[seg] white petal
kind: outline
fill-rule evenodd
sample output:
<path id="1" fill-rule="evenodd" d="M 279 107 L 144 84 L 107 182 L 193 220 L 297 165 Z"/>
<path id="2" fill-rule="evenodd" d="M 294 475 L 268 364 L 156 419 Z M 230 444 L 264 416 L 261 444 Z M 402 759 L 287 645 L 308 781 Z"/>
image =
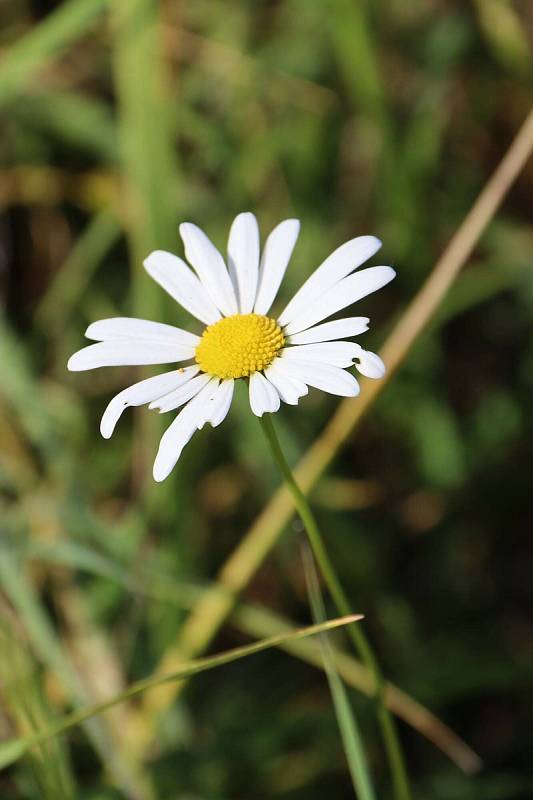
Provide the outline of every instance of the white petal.
<path id="1" fill-rule="evenodd" d="M 285 361 L 278 357 L 274 359 L 271 366 L 274 367 L 277 372 L 281 374 L 284 379 L 290 381 L 301 396 L 307 395 L 309 391 L 309 387 L 292 373 L 292 365 L 290 361 Z"/>
<path id="2" fill-rule="evenodd" d="M 332 287 L 348 275 L 377 252 L 381 246 L 380 240 L 373 236 L 361 236 L 347 242 L 335 250 L 315 271 L 302 286 L 294 296 L 280 316 L 279 321 L 281 325 L 286 325 L 297 317 L 311 304 L 317 300 Z"/>
<path id="3" fill-rule="evenodd" d="M 101 320 L 90 324 L 85 333 L 86 338 L 102 341 L 122 339 L 137 339 L 196 347 L 200 341 L 199 337 L 189 332 L 173 326 L 151 321 L 132 318 L 119 317 Z"/>
<path id="4" fill-rule="evenodd" d="M 209 416 L 206 420 L 213 428 L 222 423 L 228 414 L 232 401 L 234 389 L 234 379 L 228 379 L 222 381 L 218 388 L 217 393 L 214 399 L 213 407 Z"/>
<path id="5" fill-rule="evenodd" d="M 165 479 L 170 473 L 177 462 L 185 445 L 189 442 L 197 428 L 198 422 L 204 413 L 205 400 L 210 396 L 212 389 L 209 382 L 182 410 L 162 436 L 157 455 L 154 463 L 153 472 L 154 479 L 159 482 Z"/>
<path id="6" fill-rule="evenodd" d="M 202 412 L 197 421 L 197 429 L 201 430 L 215 410 L 215 404 L 220 386 L 220 378 L 215 378 L 209 381 L 210 392 L 205 395 L 203 403 Z"/>
<path id="7" fill-rule="evenodd" d="M 274 413 L 280 408 L 280 396 L 272 384 L 259 372 L 255 372 L 250 376 L 249 383 L 249 396 L 251 408 L 255 415 L 261 417 L 265 412 Z"/>
<path id="8" fill-rule="evenodd" d="M 265 371 L 265 377 L 271 382 L 278 392 L 282 401 L 288 404 L 297 405 L 300 397 L 304 396 L 308 394 L 308 388 L 306 384 L 301 381 L 294 378 L 288 374 L 286 365 L 283 365 L 280 359 L 275 359 L 271 365 Z"/>
<path id="9" fill-rule="evenodd" d="M 110 402 L 105 410 L 101 420 L 100 429 L 103 438 L 110 438 L 119 419 L 125 409 L 129 406 L 138 406 L 148 403 L 177 388 L 183 383 L 190 380 L 199 370 L 199 366 L 192 366 L 184 369 L 176 370 L 146 379 L 131 386 L 116 395 Z"/>
<path id="10" fill-rule="evenodd" d="M 286 326 L 285 332 L 290 335 L 297 333 L 306 329 L 386 285 L 395 277 L 395 272 L 390 266 L 378 266 L 368 268 L 347 277 L 328 290 L 323 296 L 306 308 Z"/>
<path id="11" fill-rule="evenodd" d="M 150 276 L 172 297 L 184 308 L 195 317 L 206 324 L 212 324 L 221 318 L 220 313 L 202 284 L 182 259 L 175 255 L 164 251 L 153 251 L 144 261 L 144 266 Z"/>
<path id="12" fill-rule="evenodd" d="M 358 357 L 359 362 L 356 366 L 359 372 L 369 378 L 376 379 L 380 379 L 386 374 L 386 368 L 381 358 L 375 353 L 361 349 L 361 352 Z"/>
<path id="13" fill-rule="evenodd" d="M 194 357 L 195 349 L 187 345 L 169 344 L 139 340 L 113 340 L 90 345 L 73 354 L 68 361 L 67 368 L 72 371 L 79 371 L 92 369 L 105 366 L 162 364 L 188 360 Z"/>
<path id="14" fill-rule="evenodd" d="M 207 292 L 218 309 L 227 317 L 238 313 L 238 306 L 232 283 L 222 256 L 202 230 L 192 223 L 181 223 L 180 232 L 185 248 L 186 257 L 195 270 Z"/>
<path id="15" fill-rule="evenodd" d="M 281 351 L 280 358 L 292 361 L 318 362 L 340 367 L 348 367 L 353 365 L 355 359 L 359 354 L 362 349 L 358 344 L 351 342 L 338 341 L 286 347 Z"/>
<path id="16" fill-rule="evenodd" d="M 234 383 L 232 378 L 227 380 L 223 380 L 216 387 L 205 408 L 205 414 L 198 424 L 200 430 L 206 423 L 210 423 L 213 428 L 222 423 L 230 408 L 233 395 Z"/>
<path id="17" fill-rule="evenodd" d="M 150 410 L 157 409 L 162 413 L 174 410 L 185 403 L 200 392 L 203 388 L 210 380 L 210 376 L 203 373 L 201 373 L 174 390 L 158 398 L 149 404 Z"/>
<path id="18" fill-rule="evenodd" d="M 236 294 L 240 313 L 247 314 L 252 312 L 256 298 L 259 266 L 259 232 L 256 217 L 250 212 L 238 214 L 231 226 L 228 243 L 228 262 L 229 272 L 232 279 Z"/>
<path id="19" fill-rule="evenodd" d="M 259 284 L 254 309 L 255 313 L 266 315 L 269 311 L 276 296 L 298 237 L 300 226 L 299 220 L 295 219 L 284 220 L 274 228 L 266 240 L 262 255 L 259 276 Z"/>
<path id="20" fill-rule="evenodd" d="M 287 337 L 287 344 L 308 344 L 348 338 L 361 334 L 368 330 L 369 319 L 365 317 L 352 317 L 336 320 L 321 324 L 291 336 Z"/>
<path id="21" fill-rule="evenodd" d="M 325 364 L 299 362 L 295 361 L 290 363 L 290 373 L 296 378 L 303 381 L 309 385 L 332 394 L 343 396 L 357 396 L 360 390 L 357 380 L 348 372 L 340 368 Z"/>

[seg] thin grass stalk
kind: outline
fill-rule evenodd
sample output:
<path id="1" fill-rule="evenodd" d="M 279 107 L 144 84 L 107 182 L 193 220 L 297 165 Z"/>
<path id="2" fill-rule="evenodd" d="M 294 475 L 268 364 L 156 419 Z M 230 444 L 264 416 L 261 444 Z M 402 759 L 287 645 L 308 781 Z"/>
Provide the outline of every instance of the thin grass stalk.
<path id="1" fill-rule="evenodd" d="M 260 418 L 260 424 L 275 461 L 280 471 L 304 526 L 315 558 L 321 573 L 337 608 L 341 614 L 350 613 L 350 603 L 327 552 L 321 532 L 305 495 L 301 490 L 285 457 L 271 419 L 271 415 L 267 414 Z M 395 797 L 399 800 L 410 800 L 411 794 L 404 760 L 394 720 L 385 702 L 384 692 L 385 686 L 383 676 L 374 652 L 361 626 L 357 626 L 357 630 L 349 630 L 348 634 L 363 663 L 373 677 L 373 694 L 375 699 L 377 716 L 388 759 L 394 787 Z"/>
<path id="2" fill-rule="evenodd" d="M 181 609 L 191 609 L 210 588 L 182 583 L 177 584 L 172 576 L 143 564 L 137 566 L 138 571 L 134 579 L 125 569 L 109 559 L 71 542 L 64 542 L 52 547 L 33 546 L 27 556 L 39 563 L 58 564 L 112 580 L 122 586 L 134 595 L 143 597 Z M 481 762 L 476 753 L 447 726 L 430 711 L 391 683 L 386 682 L 385 699 L 390 710 L 437 747 L 468 775 L 480 770 Z M 240 602 L 232 611 L 231 622 L 237 629 L 255 639 L 263 639 L 293 630 L 295 626 L 293 622 L 265 608 Z M 336 669 L 348 684 L 365 695 L 371 696 L 373 689 L 373 677 L 364 666 L 350 654 L 335 649 Z M 311 639 L 284 642 L 280 647 L 294 656 L 318 668 L 323 668 L 320 652 Z"/>
<path id="3" fill-rule="evenodd" d="M 355 714 L 351 706 L 346 690 L 337 670 L 332 647 L 326 634 L 321 634 L 319 638 L 325 671 L 330 689 L 336 716 L 355 793 L 359 800 L 376 800 L 368 766 L 364 745 Z M 318 623 L 326 619 L 326 613 L 313 557 L 308 547 L 302 547 L 308 593 L 314 621 Z"/>
<path id="4" fill-rule="evenodd" d="M 29 749 L 48 741 L 83 723 L 129 699 L 136 697 L 163 684 L 175 682 L 230 663 L 280 645 L 287 641 L 300 639 L 357 622 L 361 619 L 361 615 L 351 614 L 345 616 L 284 633 L 221 653 L 184 664 L 175 672 L 164 675 L 157 675 L 137 681 L 126 690 L 106 701 L 70 713 L 47 728 L 41 730 L 30 736 L 8 741 L 0 744 L 0 769 L 21 758 Z"/>

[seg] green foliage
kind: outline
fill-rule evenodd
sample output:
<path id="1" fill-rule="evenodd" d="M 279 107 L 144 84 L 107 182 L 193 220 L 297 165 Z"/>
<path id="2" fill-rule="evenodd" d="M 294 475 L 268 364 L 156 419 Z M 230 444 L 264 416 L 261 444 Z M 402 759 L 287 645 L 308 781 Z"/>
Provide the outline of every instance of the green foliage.
<path id="1" fill-rule="evenodd" d="M 43 690 L 42 677 L 25 643 L 21 642 L 10 625 L 4 608 L 4 615 L 0 623 L 0 643 L 2 654 L 0 661 L 0 680 L 2 687 L 2 698 L 7 712 L 13 717 L 17 729 L 22 739 L 34 736 L 35 732 L 50 724 L 51 711 Z M 21 777 L 21 784 L 26 783 L 30 792 L 46 800 L 74 800 L 74 790 L 69 762 L 62 739 L 54 738 L 33 748 L 28 759 L 28 773 Z M 0 768 L 22 757 L 24 750 L 22 742 L 19 739 L 0 745 Z"/>
<path id="2" fill-rule="evenodd" d="M 364 342 L 377 349 L 386 331 L 421 284 L 512 138 L 531 101 L 527 11 L 501 0 L 473 4 L 327 1 L 158 3 L 154 0 L 8 2 L 1 9 L 0 105 L 2 109 L 0 385 L 0 739 L 11 762 L 17 754 L 12 738 L 40 729 L 78 708 L 98 705 L 151 673 L 182 631 L 186 616 L 279 482 L 242 391 L 223 427 L 196 435 L 169 481 L 155 487 L 149 473 L 159 433 L 170 421 L 142 411 L 125 416 L 110 442 L 98 437 L 98 419 L 110 397 L 139 376 L 129 368 L 68 375 L 64 365 L 91 320 L 112 315 L 136 315 L 188 326 L 186 316 L 146 277 L 140 261 L 154 247 L 181 251 L 176 226 L 189 219 L 205 228 L 222 251 L 234 213 L 255 210 L 264 236 L 284 216 L 300 216 L 303 230 L 282 289 L 281 304 L 337 244 L 360 233 L 376 233 L 385 243 L 378 261 L 398 268 L 395 283 L 357 308 L 373 320 Z M 384 674 L 451 724 L 480 753 L 487 767 L 482 777 L 467 777 L 410 727 L 401 727 L 416 799 L 505 800 L 530 796 L 533 778 L 528 739 L 532 722 L 530 483 L 533 296 L 529 166 L 425 334 L 315 494 L 330 556 L 384 664 Z M 51 739 L 0 774 L 1 800 L 82 799 L 129 800 L 350 797 L 352 790 L 328 689 L 309 651 L 286 648 L 195 677 L 157 729 L 157 742 L 139 753 L 150 723 L 150 708 L 128 701 L 65 737 Z M 248 597 L 302 625 L 309 617 L 296 523 L 253 582 Z M 338 405 L 336 399 L 313 392 L 296 408 L 285 407 L 275 422 L 291 462 L 306 450 Z M 389 779 L 370 700 L 352 691 L 349 699 L 360 725 L 378 797 L 390 797 Z M 264 618 L 243 609 L 217 637 L 217 652 L 273 634 Z"/>

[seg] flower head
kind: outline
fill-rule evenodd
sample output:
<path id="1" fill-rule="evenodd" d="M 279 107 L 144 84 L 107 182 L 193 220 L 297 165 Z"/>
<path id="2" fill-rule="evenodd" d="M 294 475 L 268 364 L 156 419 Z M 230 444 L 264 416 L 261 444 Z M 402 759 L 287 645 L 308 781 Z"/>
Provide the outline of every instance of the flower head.
<path id="1" fill-rule="evenodd" d="M 251 410 L 258 416 L 279 410 L 281 400 L 295 406 L 310 386 L 341 396 L 357 396 L 360 385 L 347 368 L 354 366 L 367 377 L 381 378 L 386 370 L 380 357 L 347 340 L 368 330 L 367 317 L 351 317 L 322 322 L 338 312 L 387 284 L 396 274 L 389 265 L 355 270 L 376 253 L 382 243 L 373 236 L 360 236 L 340 246 L 311 275 L 277 317 L 269 315 L 299 233 L 299 221 L 291 219 L 281 222 L 268 237 L 260 257 L 258 222 L 252 213 L 238 214 L 230 230 L 227 266 L 218 250 L 198 227 L 188 222 L 180 226 L 186 257 L 192 268 L 176 255 L 156 250 L 143 263 L 150 276 L 205 327 L 200 336 L 167 324 L 131 318 L 112 318 L 90 324 L 85 335 L 97 342 L 72 355 L 67 368 L 76 371 L 116 365 L 181 364 L 169 372 L 140 381 L 116 395 L 108 405 L 101 420 L 101 434 L 109 439 L 125 407 L 148 404 L 162 413 L 182 408 L 162 437 L 154 467 L 154 478 L 159 482 L 168 476 L 194 432 L 208 423 L 215 427 L 225 419 L 231 405 L 235 380 L 248 379 Z"/>

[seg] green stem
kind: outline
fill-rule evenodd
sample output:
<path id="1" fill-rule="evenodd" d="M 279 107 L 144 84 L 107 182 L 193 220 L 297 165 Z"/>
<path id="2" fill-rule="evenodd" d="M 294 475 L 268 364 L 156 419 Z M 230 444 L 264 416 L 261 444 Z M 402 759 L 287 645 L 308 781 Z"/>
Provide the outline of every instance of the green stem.
<path id="1" fill-rule="evenodd" d="M 300 488 L 286 459 L 274 428 L 270 414 L 265 414 L 260 420 L 261 426 L 289 491 L 293 498 L 296 509 L 304 525 L 316 560 L 325 582 L 340 613 L 344 615 L 350 613 L 350 604 L 329 557 L 316 521 L 306 497 Z M 374 695 L 376 703 L 378 719 L 386 749 L 394 784 L 395 796 L 397 800 L 411 800 L 411 794 L 404 760 L 395 723 L 386 705 L 384 696 L 385 686 L 383 677 L 373 650 L 363 631 L 361 626 L 350 626 L 348 633 L 361 659 L 374 677 Z"/>

